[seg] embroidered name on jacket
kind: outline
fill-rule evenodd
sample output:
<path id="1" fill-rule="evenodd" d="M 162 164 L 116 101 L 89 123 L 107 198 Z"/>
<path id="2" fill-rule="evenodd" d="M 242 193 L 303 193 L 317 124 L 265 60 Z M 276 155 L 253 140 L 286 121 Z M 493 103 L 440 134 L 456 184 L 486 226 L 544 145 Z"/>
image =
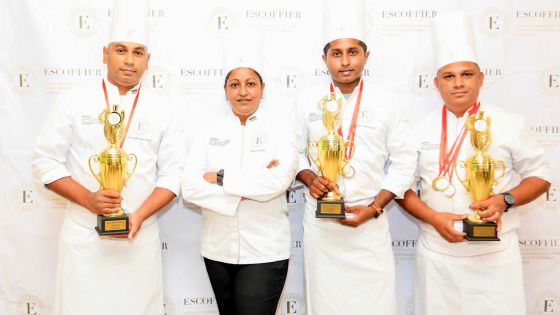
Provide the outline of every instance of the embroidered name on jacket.
<path id="1" fill-rule="evenodd" d="M 212 137 L 211 139 L 210 137 L 208 144 L 214 146 L 218 146 L 222 147 L 227 145 L 232 140 L 228 139 L 220 139 Z"/>
<path id="2" fill-rule="evenodd" d="M 425 151 L 435 150 L 439 150 L 439 143 L 436 144 L 425 141 L 426 142 L 422 142 L 420 149 L 420 150 Z"/>

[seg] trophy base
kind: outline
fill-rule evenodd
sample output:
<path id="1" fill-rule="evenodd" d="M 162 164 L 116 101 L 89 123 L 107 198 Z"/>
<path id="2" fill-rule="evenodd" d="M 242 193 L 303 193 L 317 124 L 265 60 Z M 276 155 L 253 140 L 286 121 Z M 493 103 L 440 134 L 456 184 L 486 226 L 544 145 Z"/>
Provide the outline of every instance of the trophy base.
<path id="1" fill-rule="evenodd" d="M 344 201 L 341 196 L 340 200 L 332 201 L 321 200 L 321 199 L 317 200 L 316 218 L 344 218 L 346 217 L 344 209 Z"/>
<path id="2" fill-rule="evenodd" d="M 111 235 L 125 234 L 129 233 L 129 217 L 124 212 L 122 215 L 109 217 L 102 215 L 97 215 L 97 225 L 95 229 L 100 236 Z"/>
<path id="3" fill-rule="evenodd" d="M 494 222 L 490 222 L 476 223 L 472 222 L 467 219 L 463 219 L 463 230 L 466 234 L 465 239 L 469 241 L 500 241 L 500 238 L 497 237 L 497 224 Z"/>

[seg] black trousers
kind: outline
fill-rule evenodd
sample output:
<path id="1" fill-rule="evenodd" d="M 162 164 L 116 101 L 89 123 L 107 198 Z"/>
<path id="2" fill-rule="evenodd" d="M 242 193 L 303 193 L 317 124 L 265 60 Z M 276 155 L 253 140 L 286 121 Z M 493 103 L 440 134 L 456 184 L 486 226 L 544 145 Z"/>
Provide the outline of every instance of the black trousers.
<path id="1" fill-rule="evenodd" d="M 287 275 L 289 260 L 285 260 L 267 263 L 238 265 L 219 262 L 204 258 L 205 264 L 216 299 L 218 306 L 220 315 L 274 315 Z"/>

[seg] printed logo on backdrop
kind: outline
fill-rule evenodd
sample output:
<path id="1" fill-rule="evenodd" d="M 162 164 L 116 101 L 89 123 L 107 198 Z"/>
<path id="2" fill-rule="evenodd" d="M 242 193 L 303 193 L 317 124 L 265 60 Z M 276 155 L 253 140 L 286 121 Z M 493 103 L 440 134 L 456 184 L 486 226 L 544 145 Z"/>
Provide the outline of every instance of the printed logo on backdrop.
<path id="1" fill-rule="evenodd" d="M 168 94 L 170 90 L 172 84 L 172 80 L 169 72 L 166 68 L 155 66 L 157 67 L 150 67 L 147 74 L 143 84 L 148 86 L 151 89 L 159 94 Z"/>
<path id="2" fill-rule="evenodd" d="M 168 253 L 169 245 L 168 247 L 168 242 L 162 240 L 161 245 L 161 253 L 163 254 Z"/>
<path id="3" fill-rule="evenodd" d="M 541 73 L 541 88 L 544 94 L 547 95 L 557 96 L 560 95 L 560 66 L 549 66 L 544 69 Z"/>
<path id="4" fill-rule="evenodd" d="M 412 33 L 429 31 L 432 19 L 437 16 L 437 10 L 433 9 L 387 9 L 379 11 L 377 16 L 374 17 L 375 24 L 372 26 L 379 34 L 387 36 L 399 36 Z"/>
<path id="5" fill-rule="evenodd" d="M 556 259 L 560 254 L 560 239 L 520 239 L 519 244 L 524 264 L 525 263 L 536 262 L 549 261 L 552 259 Z"/>
<path id="6" fill-rule="evenodd" d="M 502 68 L 497 66 L 490 65 L 488 66 L 482 66 L 480 71 L 484 73 L 484 86 L 490 86 L 497 82 L 502 76 Z"/>
<path id="7" fill-rule="evenodd" d="M 216 299 L 212 296 L 203 296 L 201 297 L 187 297 L 183 299 L 183 314 L 207 314 L 218 315 L 218 311 Z"/>
<path id="8" fill-rule="evenodd" d="M 237 19 L 234 15 L 232 11 L 226 8 L 222 7 L 218 7 L 212 11 L 208 19 L 208 30 L 212 33 L 219 36 L 225 32 L 227 32 L 233 28 L 237 21 Z"/>
<path id="9" fill-rule="evenodd" d="M 295 212 L 299 210 L 303 207 L 303 205 L 305 202 L 303 190 L 303 186 L 298 186 L 296 187 L 290 187 L 288 191 L 286 193 L 288 209 L 291 212 Z"/>
<path id="10" fill-rule="evenodd" d="M 11 193 L 12 205 L 16 208 L 23 211 L 29 211 L 36 210 L 38 206 L 44 204 L 45 200 L 45 191 L 38 185 L 31 181 L 27 181 L 21 183 L 14 188 Z"/>
<path id="11" fill-rule="evenodd" d="M 537 125 L 530 126 L 530 130 L 535 134 L 537 140 L 541 146 L 557 146 L 560 142 L 560 125 L 548 124 L 541 124 Z"/>
<path id="12" fill-rule="evenodd" d="M 86 80 L 97 79 L 102 77 L 102 72 L 101 68 L 78 67 L 66 66 L 47 66 L 43 69 L 45 93 L 57 93 L 61 91 L 66 90 L 81 84 Z"/>
<path id="13" fill-rule="evenodd" d="M 291 244 L 290 249 L 291 247 L 291 253 L 290 258 L 292 258 L 297 255 L 300 255 L 302 250 L 303 244 L 302 240 L 300 239 L 294 239 L 294 236 L 292 236 Z M 300 237 L 300 235 L 296 236 L 299 237 Z"/>
<path id="14" fill-rule="evenodd" d="M 35 296 L 31 295 L 24 295 L 18 302 L 18 308 L 19 314 L 24 315 L 43 315 L 47 314 L 46 309 L 43 303 L 40 299 Z"/>
<path id="15" fill-rule="evenodd" d="M 152 31 L 160 25 L 165 17 L 166 17 L 165 10 L 155 7 L 151 7 L 148 11 L 148 17 L 149 29 Z M 110 24 L 112 19 L 112 9 L 107 9 L 107 13 L 106 15 L 108 19 L 108 23 Z"/>
<path id="16" fill-rule="evenodd" d="M 243 20 L 247 26 L 249 26 L 265 30 L 274 31 L 289 31 L 300 25 L 303 20 L 303 12 L 295 7 L 285 6 L 287 7 L 261 8 L 248 8 L 243 11 Z"/>
<path id="17" fill-rule="evenodd" d="M 318 68 L 313 70 L 313 75 L 315 78 L 326 77 L 330 75 L 326 67 L 324 68 Z M 363 77 L 369 77 L 372 75 L 372 71 L 369 69 L 366 66 L 363 71 L 362 74 Z"/>
<path id="18" fill-rule="evenodd" d="M 401 262 L 411 261 L 415 261 L 415 251 L 417 243 L 417 239 L 392 239 L 392 245 L 395 262 L 397 264 Z"/>
<path id="19" fill-rule="evenodd" d="M 434 92 L 434 85 L 433 81 L 434 75 L 432 68 L 434 67 L 427 66 L 423 66 L 415 69 L 412 73 L 411 77 L 410 84 L 415 91 L 419 95 L 425 95 L 430 94 Z"/>
<path id="20" fill-rule="evenodd" d="M 518 9 L 513 12 L 513 17 L 515 30 L 518 35 L 531 35 L 539 33 L 548 34 L 551 32 L 556 32 L 560 31 L 560 10 L 555 8 L 541 9 L 531 8 L 533 9 Z"/>
<path id="21" fill-rule="evenodd" d="M 19 65 L 14 67 L 11 74 L 11 82 L 14 89 L 17 94 L 22 95 L 30 95 L 33 91 L 36 84 L 36 76 L 32 68 L 26 65 Z"/>
<path id="22" fill-rule="evenodd" d="M 489 37 L 499 37 L 503 35 L 507 27 L 508 23 L 508 15 L 503 13 L 503 11 L 493 7 L 485 10 L 479 15 L 478 20 L 478 25 L 482 33 L 483 34 Z"/>
<path id="23" fill-rule="evenodd" d="M 169 297 L 165 296 L 164 297 L 163 299 L 164 315 L 176 315 L 176 312 L 175 305 Z"/>
<path id="24" fill-rule="evenodd" d="M 279 71 L 275 71 L 274 78 L 274 84 L 283 95 L 288 96 L 295 96 L 305 85 L 306 79 L 301 71 L 291 67 L 286 67 Z"/>
<path id="25" fill-rule="evenodd" d="M 558 208 L 558 201 L 560 194 L 560 188 L 556 182 L 552 182 L 550 187 L 548 191 L 542 196 L 541 195 L 542 204 L 543 208 L 550 210 L 557 210 Z"/>
<path id="26" fill-rule="evenodd" d="M 302 295 L 294 293 L 286 293 L 281 296 L 281 298 L 277 308 L 276 315 L 290 315 L 299 314 L 297 315 L 305 314 L 305 303 Z"/>
<path id="27" fill-rule="evenodd" d="M 68 19 L 68 24 L 69 30 L 79 37 L 83 37 L 83 38 L 92 36 L 96 32 L 99 22 L 98 16 L 94 9 L 89 7 L 78 7 L 70 12 Z"/>
<path id="28" fill-rule="evenodd" d="M 560 293 L 553 291 L 545 291 L 538 295 L 533 304 L 533 315 L 549 315 L 560 314 Z"/>
<path id="29" fill-rule="evenodd" d="M 180 70 L 179 86 L 182 91 L 187 94 L 196 94 L 216 90 L 216 86 L 222 86 L 226 73 L 221 67 L 214 67 L 210 66 L 208 67 L 182 67 Z"/>

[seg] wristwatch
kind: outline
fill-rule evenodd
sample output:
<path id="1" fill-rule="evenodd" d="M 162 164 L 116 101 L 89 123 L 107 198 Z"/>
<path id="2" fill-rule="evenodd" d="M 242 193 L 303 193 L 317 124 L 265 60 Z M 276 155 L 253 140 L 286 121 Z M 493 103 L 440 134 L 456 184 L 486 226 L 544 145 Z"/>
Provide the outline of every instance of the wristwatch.
<path id="1" fill-rule="evenodd" d="M 217 173 L 217 177 L 216 181 L 217 185 L 223 186 L 224 170 L 225 169 L 220 169 Z"/>
<path id="2" fill-rule="evenodd" d="M 504 201 L 506 204 L 506 208 L 504 212 L 506 212 L 510 209 L 509 208 L 513 206 L 515 202 L 515 199 L 513 195 L 508 192 L 504 192 L 500 194 L 503 195 L 504 199 Z"/>

